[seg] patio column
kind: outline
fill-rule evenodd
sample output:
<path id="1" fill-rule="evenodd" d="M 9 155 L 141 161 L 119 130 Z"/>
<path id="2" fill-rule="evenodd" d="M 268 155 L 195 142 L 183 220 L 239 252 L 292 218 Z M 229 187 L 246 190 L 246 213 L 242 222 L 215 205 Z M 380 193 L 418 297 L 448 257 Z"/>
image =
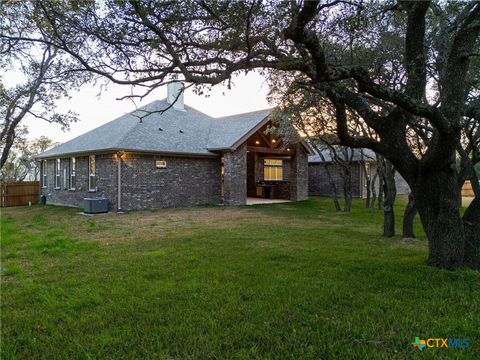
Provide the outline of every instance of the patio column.
<path id="1" fill-rule="evenodd" d="M 291 167 L 290 172 L 290 200 L 295 201 L 304 200 L 308 199 L 308 155 L 304 147 L 300 144 L 296 144 L 296 149 L 295 154 L 292 158 L 290 163 Z"/>
<path id="2" fill-rule="evenodd" d="M 247 146 L 245 142 L 233 152 L 226 152 L 223 154 L 224 160 L 224 205 L 246 205 L 247 189 L 247 154 L 246 150 Z"/>

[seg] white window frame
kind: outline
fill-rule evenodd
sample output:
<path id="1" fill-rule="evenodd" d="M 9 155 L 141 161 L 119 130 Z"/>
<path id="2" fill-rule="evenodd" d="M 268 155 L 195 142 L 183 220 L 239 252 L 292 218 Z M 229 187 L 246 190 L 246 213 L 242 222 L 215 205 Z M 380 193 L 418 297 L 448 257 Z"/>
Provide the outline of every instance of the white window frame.
<path id="1" fill-rule="evenodd" d="M 47 188 L 47 160 L 42 160 L 42 175 L 41 173 L 42 179 L 42 188 Z"/>
<path id="2" fill-rule="evenodd" d="M 60 158 L 56 158 L 58 159 L 55 159 L 55 169 L 54 188 L 56 189 L 60 189 L 61 181 L 61 165 Z"/>
<path id="3" fill-rule="evenodd" d="M 264 161 L 264 181 L 284 181 L 283 159 L 271 158 L 265 158 Z M 267 168 L 272 170 L 275 170 L 274 175 L 269 178 L 268 179 L 265 175 L 266 171 Z M 280 161 L 280 164 L 267 164 L 268 160 L 269 162 L 271 160 Z M 277 170 L 281 169 L 281 171 L 280 172 Z"/>
<path id="4" fill-rule="evenodd" d="M 76 159 L 75 157 L 71 157 L 70 159 L 70 163 L 69 170 L 70 171 L 69 178 L 69 186 L 70 190 L 75 190 L 76 188 Z"/>
<path id="5" fill-rule="evenodd" d="M 87 191 L 93 192 L 97 191 L 97 187 L 96 182 L 97 184 L 96 167 L 96 159 L 95 155 L 89 155 L 88 172 L 88 184 L 89 190 Z M 92 184 L 92 179 L 94 179 L 94 184 Z"/>

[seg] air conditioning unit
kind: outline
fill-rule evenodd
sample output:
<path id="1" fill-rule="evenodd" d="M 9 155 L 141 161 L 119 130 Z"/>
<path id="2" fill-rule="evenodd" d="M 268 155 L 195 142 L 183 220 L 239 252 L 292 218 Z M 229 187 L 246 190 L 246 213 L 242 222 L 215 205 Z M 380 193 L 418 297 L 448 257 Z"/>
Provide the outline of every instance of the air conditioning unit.
<path id="1" fill-rule="evenodd" d="M 84 212 L 87 213 L 91 214 L 100 213 L 104 213 L 108 212 L 108 200 L 105 198 L 84 198 Z"/>

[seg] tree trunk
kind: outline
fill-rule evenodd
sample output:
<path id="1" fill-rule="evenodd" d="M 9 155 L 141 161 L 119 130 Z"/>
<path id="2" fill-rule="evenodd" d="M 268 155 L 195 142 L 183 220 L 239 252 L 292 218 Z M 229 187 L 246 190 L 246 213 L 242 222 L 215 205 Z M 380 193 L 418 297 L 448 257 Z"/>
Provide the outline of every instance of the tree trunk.
<path id="1" fill-rule="evenodd" d="M 474 165 L 477 161 L 473 162 L 466 151 L 460 146 L 457 150 L 461 158 L 461 166 L 458 176 L 460 206 L 462 201 L 461 194 L 461 190 L 464 183 L 467 178 L 470 180 L 475 197 L 466 210 L 462 218 L 465 232 L 465 248 L 464 265 L 477 270 L 480 270 L 480 183 Z"/>
<path id="2" fill-rule="evenodd" d="M 410 192 L 408 198 L 408 202 L 404 212 L 403 225 L 403 230 L 402 237 L 405 238 L 415 238 L 413 225 L 414 223 L 414 219 L 417 212 L 417 210 L 415 206 L 414 197 L 412 192 Z"/>
<path id="3" fill-rule="evenodd" d="M 370 206 L 370 210 L 373 210 L 377 199 L 376 187 L 376 183 L 378 176 L 378 175 L 376 172 L 372 179 L 371 184 L 371 197 Z"/>
<path id="4" fill-rule="evenodd" d="M 423 226 L 428 239 L 429 250 L 428 261 L 428 265 L 451 270 L 455 269 L 464 264 L 465 246 L 465 234 L 462 220 L 460 216 L 458 198 L 460 189 L 458 188 L 456 172 L 453 168 L 446 167 L 443 169 L 436 169 L 418 176 L 416 183 L 413 189 L 416 206 Z"/>
<path id="5" fill-rule="evenodd" d="M 379 183 L 379 187 L 378 202 L 378 209 L 381 210 L 382 210 L 383 199 L 384 195 L 383 190 L 382 179 Z"/>
<path id="6" fill-rule="evenodd" d="M 463 217 L 463 221 L 465 233 L 465 250 L 464 265 L 477 270 L 480 270 L 480 197 L 476 196 L 465 212 Z"/>
<path id="7" fill-rule="evenodd" d="M 338 192 L 336 184 L 334 179 L 330 171 L 328 164 L 324 161 L 323 164 L 324 168 L 325 168 L 330 185 L 332 187 L 333 195 L 333 200 L 332 198 L 335 208 L 336 212 L 340 212 L 341 208 L 338 199 Z"/>
<path id="8" fill-rule="evenodd" d="M 379 173 L 378 195 L 378 209 L 381 210 L 382 210 L 384 194 L 384 184 L 385 180 L 383 175 L 381 174 L 383 173 Z"/>
<path id="9" fill-rule="evenodd" d="M 384 193 L 385 195 L 383 204 L 384 218 L 384 229 L 383 236 L 388 237 L 393 237 L 395 234 L 395 227 L 394 206 L 396 195 L 395 173 L 395 169 L 392 164 L 389 160 L 385 160 L 384 188 Z"/>
<path id="10" fill-rule="evenodd" d="M 370 205 L 372 200 L 371 197 L 371 193 L 370 180 L 369 178 L 366 182 L 367 191 L 366 196 L 366 208 L 370 208 L 372 206 Z"/>
<path id="11" fill-rule="evenodd" d="M 362 165 L 365 182 L 366 190 L 366 208 L 370 208 L 371 206 L 371 176 L 369 172 L 370 168 L 370 164 L 368 168 L 367 167 L 366 162 L 362 160 Z"/>
<path id="12" fill-rule="evenodd" d="M 5 141 L 0 159 L 0 169 L 2 169 L 6 162 L 8 158 L 9 152 L 13 145 L 15 137 L 15 133 L 14 130 L 8 132 L 5 138 Z"/>
<path id="13" fill-rule="evenodd" d="M 350 165 L 349 165 L 343 168 L 343 170 L 344 176 L 343 174 L 344 190 L 344 212 L 350 212 L 352 203 L 352 185 L 351 172 Z"/>

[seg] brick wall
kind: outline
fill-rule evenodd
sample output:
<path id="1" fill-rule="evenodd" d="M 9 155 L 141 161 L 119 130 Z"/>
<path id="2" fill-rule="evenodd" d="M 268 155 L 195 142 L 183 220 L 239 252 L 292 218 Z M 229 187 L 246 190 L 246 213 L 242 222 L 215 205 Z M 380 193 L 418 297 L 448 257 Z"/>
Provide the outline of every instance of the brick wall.
<path id="1" fill-rule="evenodd" d="M 193 158 L 126 153 L 123 159 L 121 175 L 122 209 L 126 210 L 171 207 L 178 207 L 221 203 L 221 158 Z M 117 210 L 117 157 L 113 154 L 96 155 L 97 190 L 93 192 L 88 190 L 88 156 L 76 157 L 76 185 L 74 190 L 69 187 L 70 158 L 61 158 L 61 177 L 59 190 L 54 187 L 55 159 L 47 160 L 47 187 L 42 189 L 42 194 L 47 195 L 47 203 L 76 206 L 83 208 L 83 199 L 87 197 L 107 197 L 109 211 Z M 224 204 L 229 205 L 242 205 L 246 204 L 247 186 L 247 162 L 246 143 L 235 151 L 224 154 Z M 308 183 L 306 152 L 300 147 L 291 161 L 285 163 L 285 176 L 290 182 L 290 199 L 295 200 L 307 199 Z M 156 168 L 155 160 L 166 160 L 167 168 Z M 64 187 L 64 168 L 68 178 Z M 259 172 L 263 177 L 263 170 Z"/>
<path id="2" fill-rule="evenodd" d="M 59 189 L 55 188 L 55 159 L 51 159 L 47 160 L 47 187 L 41 189 L 41 193 L 47 197 L 47 203 L 62 205 L 69 205 L 83 208 L 83 199 L 87 197 L 106 197 L 108 200 L 108 206 L 109 210 L 116 210 L 116 190 L 117 166 L 112 154 L 105 154 L 103 155 L 96 155 L 97 191 L 92 192 L 88 190 L 88 156 L 84 156 L 76 157 L 76 170 L 75 189 L 70 189 L 70 158 L 61 158 L 60 185 Z M 65 187 L 65 172 L 68 178 L 66 179 L 67 187 Z"/>
<path id="3" fill-rule="evenodd" d="M 189 158 L 134 154 L 128 153 L 122 161 L 122 210 L 153 208 L 191 206 L 205 204 L 216 204 L 221 203 L 220 188 L 220 158 Z M 113 153 L 106 155 L 96 155 L 97 191 L 93 192 L 88 190 L 88 156 L 76 157 L 76 185 L 75 190 L 64 188 L 63 175 L 63 168 L 69 173 L 69 164 L 70 158 L 61 158 L 61 189 L 54 189 L 55 160 L 48 160 L 47 171 L 47 188 L 42 190 L 42 194 L 46 195 L 48 203 L 83 207 L 83 199 L 87 197 L 107 197 L 109 211 L 117 211 L 117 160 Z M 165 169 L 156 168 L 155 160 L 164 160 L 168 163 Z"/>
<path id="4" fill-rule="evenodd" d="M 290 200 L 296 201 L 308 199 L 308 189 L 309 185 L 308 180 L 308 155 L 305 149 L 301 144 L 297 144 L 295 154 L 292 158 L 290 162 L 290 172 L 289 176 L 290 184 Z"/>
<path id="5" fill-rule="evenodd" d="M 247 188 L 247 151 L 246 153 L 247 144 L 245 143 L 232 152 L 226 152 L 223 154 L 224 158 L 224 205 L 242 205 L 246 204 Z"/>
<path id="6" fill-rule="evenodd" d="M 328 178 L 326 171 L 323 164 L 315 163 L 310 163 L 308 167 L 308 186 L 310 195 L 321 196 L 333 196 L 333 189 Z M 352 167 L 352 195 L 356 198 L 361 196 L 360 188 L 361 184 L 360 180 L 361 170 L 359 163 L 355 163 L 351 165 Z M 331 173 L 336 185 L 338 195 L 343 197 L 343 179 L 341 175 L 342 170 L 339 164 L 328 164 Z"/>
<path id="7" fill-rule="evenodd" d="M 221 192 L 220 188 L 221 174 L 220 158 L 191 158 L 154 155 L 129 154 L 125 156 L 122 165 L 122 208 L 126 210 L 137 209 L 192 206 L 204 204 L 221 204 Z M 166 160 L 166 168 L 156 168 L 155 160 Z"/>

